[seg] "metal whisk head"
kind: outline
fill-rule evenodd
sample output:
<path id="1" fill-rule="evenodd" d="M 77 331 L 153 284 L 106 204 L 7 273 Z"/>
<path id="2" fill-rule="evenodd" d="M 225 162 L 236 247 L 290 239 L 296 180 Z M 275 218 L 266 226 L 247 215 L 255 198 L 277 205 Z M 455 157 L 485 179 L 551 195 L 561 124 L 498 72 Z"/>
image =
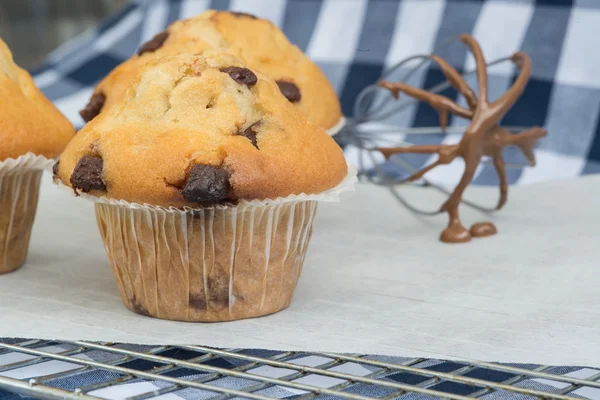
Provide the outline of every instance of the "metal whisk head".
<path id="1" fill-rule="evenodd" d="M 448 127 L 444 132 L 439 126 L 412 128 L 401 128 L 385 121 L 402 112 L 419 101 L 407 96 L 395 101 L 390 92 L 378 86 L 378 82 L 388 80 L 399 82 L 406 82 L 430 63 L 432 54 L 422 54 L 406 58 L 382 73 L 379 80 L 363 89 L 358 95 L 354 105 L 354 114 L 335 138 L 343 145 L 358 149 L 358 166 L 360 180 L 387 187 L 398 201 L 412 211 L 424 215 L 432 215 L 440 213 L 440 209 L 432 210 L 424 210 L 410 203 L 401 193 L 401 186 L 407 184 L 406 177 L 418 171 L 422 167 L 409 161 L 401 155 L 396 155 L 385 161 L 383 156 L 377 149 L 383 147 L 412 146 L 411 140 L 435 139 L 434 135 L 455 134 L 463 134 L 466 127 Z M 446 195 L 452 191 L 424 177 L 414 184 L 434 189 Z M 488 213 L 496 210 L 496 206 L 483 205 L 463 198 L 462 203 L 477 210 Z M 425 90 L 432 93 L 439 93 L 452 86 L 447 80 Z M 487 63 L 488 67 L 511 61 L 511 57 L 507 56 Z M 529 128 L 522 126 L 502 126 L 512 134 Z M 442 44 L 435 52 L 436 53 L 459 41 L 458 37 Z M 528 166 L 527 162 L 506 164 L 506 168 L 523 168 Z M 463 72 L 462 76 L 467 77 L 475 74 L 475 69 Z M 487 165 L 493 164 L 489 158 L 482 158 L 482 164 Z"/>

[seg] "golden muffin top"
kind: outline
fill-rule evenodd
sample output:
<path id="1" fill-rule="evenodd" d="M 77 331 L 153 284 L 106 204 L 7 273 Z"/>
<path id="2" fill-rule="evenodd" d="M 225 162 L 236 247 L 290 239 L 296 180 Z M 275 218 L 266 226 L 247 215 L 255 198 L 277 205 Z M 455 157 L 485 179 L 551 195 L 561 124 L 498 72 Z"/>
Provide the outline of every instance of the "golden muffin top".
<path id="1" fill-rule="evenodd" d="M 339 101 L 333 88 L 321 70 L 299 49 L 290 43 L 283 33 L 272 23 L 248 14 L 210 10 L 190 19 L 175 22 L 164 31 L 142 46 L 136 55 L 113 70 L 98 86 L 88 105 L 81 113 L 84 120 L 88 121 L 95 117 L 102 109 L 106 109 L 119 100 L 137 72 L 147 61 L 170 54 L 183 53 L 198 53 L 207 49 L 216 49 L 230 52 L 239 58 L 250 68 L 266 74 L 275 80 L 285 96 L 317 125 L 326 129 L 333 127 L 341 119 L 341 110 Z"/>
<path id="2" fill-rule="evenodd" d="M 74 134 L 74 127 L 40 91 L 35 85 L 31 76 L 24 70 L 14 63 L 12 54 L 6 44 L 0 38 L 0 161 L 10 158 L 16 158 L 29 152 L 52 158 L 60 154 Z"/>
<path id="3" fill-rule="evenodd" d="M 120 99 L 91 121 L 78 133 L 65 150 L 55 171 L 57 177 L 77 192 L 166 207 L 180 207 L 232 202 L 241 199 L 269 199 L 301 193 L 318 193 L 336 186 L 347 175 L 347 166 L 341 149 L 323 129 L 315 125 L 296 107 L 283 96 L 276 82 L 263 73 L 253 70 L 235 56 L 221 51 L 207 50 L 197 55 L 182 53 L 153 59 L 140 67 Z"/>

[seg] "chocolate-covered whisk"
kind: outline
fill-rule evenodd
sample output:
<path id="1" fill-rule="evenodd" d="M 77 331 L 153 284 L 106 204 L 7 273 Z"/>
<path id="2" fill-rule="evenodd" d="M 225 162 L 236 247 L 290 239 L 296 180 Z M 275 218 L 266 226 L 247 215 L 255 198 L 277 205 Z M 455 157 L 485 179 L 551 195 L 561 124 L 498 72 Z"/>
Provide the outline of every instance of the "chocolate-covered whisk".
<path id="1" fill-rule="evenodd" d="M 369 140 L 358 128 L 360 124 L 390 115 L 390 111 L 382 111 L 382 107 L 373 107 L 373 87 L 367 88 L 357 99 L 356 117 L 344 134 L 349 135 L 352 143 L 361 148 L 377 149 L 388 159 L 395 154 L 424 154 L 437 155 L 437 160 L 421 169 L 412 172 L 409 177 L 399 182 L 379 182 L 390 185 L 423 179 L 424 175 L 438 166 L 449 164 L 457 158 L 463 158 L 466 167 L 457 186 L 449 193 L 438 186 L 434 186 L 450 195 L 436 213 L 446 212 L 449 216 L 448 226 L 442 233 L 440 239 L 445 242 L 467 242 L 473 237 L 487 236 L 496 233 L 496 228 L 490 223 L 477 223 L 468 230 L 462 225 L 459 215 L 459 207 L 463 199 L 464 191 L 474 178 L 478 166 L 484 157 L 489 157 L 499 177 L 500 197 L 494 209 L 501 209 L 507 200 L 508 188 L 505 163 L 502 152 L 506 146 L 515 146 L 520 150 L 531 166 L 535 165 L 534 146 L 536 141 L 546 135 L 546 130 L 540 127 L 526 128 L 515 134 L 511 134 L 509 130 L 500 126 L 499 122 L 521 95 L 530 77 L 531 71 L 531 62 L 527 54 L 519 51 L 507 59 L 498 60 L 493 63 L 510 60 L 520 69 L 517 78 L 510 88 L 494 102 L 488 101 L 487 86 L 487 66 L 480 47 L 472 36 L 464 34 L 459 38 L 475 57 L 478 91 L 474 91 L 451 65 L 437 55 L 411 57 L 397 65 L 395 69 L 412 60 L 420 59 L 437 63 L 447 80 L 447 84 L 436 90 L 424 90 L 399 82 L 378 81 L 378 85 L 389 90 L 396 99 L 402 93 L 431 105 L 439 114 L 441 131 L 446 132 L 449 112 L 471 121 L 458 144 L 410 145 L 404 143 L 400 146 L 364 146 Z M 464 96 L 468 107 L 463 107 L 447 97 L 434 93 L 449 84 Z M 397 191 L 392 191 L 403 203 L 407 204 Z M 467 204 L 483 209 L 471 203 Z"/>

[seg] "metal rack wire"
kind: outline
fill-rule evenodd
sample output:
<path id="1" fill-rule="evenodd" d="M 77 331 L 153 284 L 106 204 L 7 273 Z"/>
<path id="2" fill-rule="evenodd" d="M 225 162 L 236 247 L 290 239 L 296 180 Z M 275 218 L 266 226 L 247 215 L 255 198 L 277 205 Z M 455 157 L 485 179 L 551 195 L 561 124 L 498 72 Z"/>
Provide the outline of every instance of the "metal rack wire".
<path id="1" fill-rule="evenodd" d="M 142 348 L 110 343 L 74 342 L 60 342 L 40 340 L 0 340 L 0 357 L 10 354 L 24 355 L 22 360 L 0 365 L 0 389 L 31 397 L 49 399 L 96 399 L 95 391 L 142 380 L 156 383 L 156 389 L 129 397 L 136 400 L 147 399 L 185 390 L 196 390 L 206 398 L 223 400 L 233 398 L 245 398 L 263 400 L 278 398 L 269 393 L 268 389 L 276 387 L 291 390 L 295 399 L 333 398 L 358 400 L 407 398 L 418 394 L 420 399 L 439 398 L 460 400 L 500 395 L 503 400 L 512 394 L 521 399 L 567 399 L 581 396 L 581 389 L 597 391 L 600 399 L 600 369 L 584 379 L 558 374 L 552 366 L 518 366 L 483 362 L 447 362 L 446 368 L 435 368 L 424 358 L 403 359 L 399 362 L 358 354 L 350 355 L 288 351 L 270 352 L 269 357 L 258 357 L 251 352 L 238 349 L 221 350 L 202 346 L 146 346 Z M 53 361 L 68 363 L 63 371 L 32 378 L 18 379 L 5 376 L 9 372 Z M 111 377 L 92 384 L 66 389 L 60 383 L 67 379 L 98 371 L 112 372 Z M 320 387 L 305 380 L 310 376 L 329 378 L 330 387 Z M 538 386 L 527 384 L 541 380 L 557 383 L 555 390 L 540 390 Z M 370 373 L 363 375 L 342 372 L 347 365 L 361 366 Z M 317 356 L 321 362 L 314 366 L 303 365 L 297 361 L 308 356 Z M 218 382 L 224 378 L 235 378 L 239 381 L 234 390 Z M 263 367 L 280 370 L 284 373 L 268 376 L 258 371 Z M 48 346 L 59 346 L 64 351 L 52 352 L 47 350 Z M 219 359 L 231 367 L 225 368 Z M 378 396 L 363 394 L 377 392 Z"/>

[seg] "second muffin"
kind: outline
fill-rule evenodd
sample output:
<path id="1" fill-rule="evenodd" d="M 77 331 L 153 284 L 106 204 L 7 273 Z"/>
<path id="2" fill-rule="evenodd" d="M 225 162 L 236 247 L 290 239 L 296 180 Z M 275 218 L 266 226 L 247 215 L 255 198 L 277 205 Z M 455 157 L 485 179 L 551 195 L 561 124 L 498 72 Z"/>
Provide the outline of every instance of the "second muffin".
<path id="1" fill-rule="evenodd" d="M 141 47 L 137 54 L 116 68 L 99 84 L 87 107 L 81 113 L 84 120 L 89 121 L 102 110 L 119 101 L 123 93 L 143 65 L 150 60 L 171 54 L 184 53 L 197 53 L 207 49 L 215 49 L 228 52 L 239 58 L 252 69 L 263 72 L 276 81 L 281 92 L 315 124 L 326 129 L 334 127 L 342 117 L 340 103 L 333 88 L 321 70 L 299 49 L 290 43 L 283 33 L 271 22 L 246 14 L 210 10 L 192 18 L 176 22 Z"/>
<path id="2" fill-rule="evenodd" d="M 15 64 L 11 51 L 0 38 L 0 274 L 16 270 L 26 261 L 30 236 L 37 208 L 40 179 L 44 168 L 52 165 L 52 159 L 58 156 L 73 136 L 74 128 L 53 104 L 38 89 L 29 73 Z"/>

